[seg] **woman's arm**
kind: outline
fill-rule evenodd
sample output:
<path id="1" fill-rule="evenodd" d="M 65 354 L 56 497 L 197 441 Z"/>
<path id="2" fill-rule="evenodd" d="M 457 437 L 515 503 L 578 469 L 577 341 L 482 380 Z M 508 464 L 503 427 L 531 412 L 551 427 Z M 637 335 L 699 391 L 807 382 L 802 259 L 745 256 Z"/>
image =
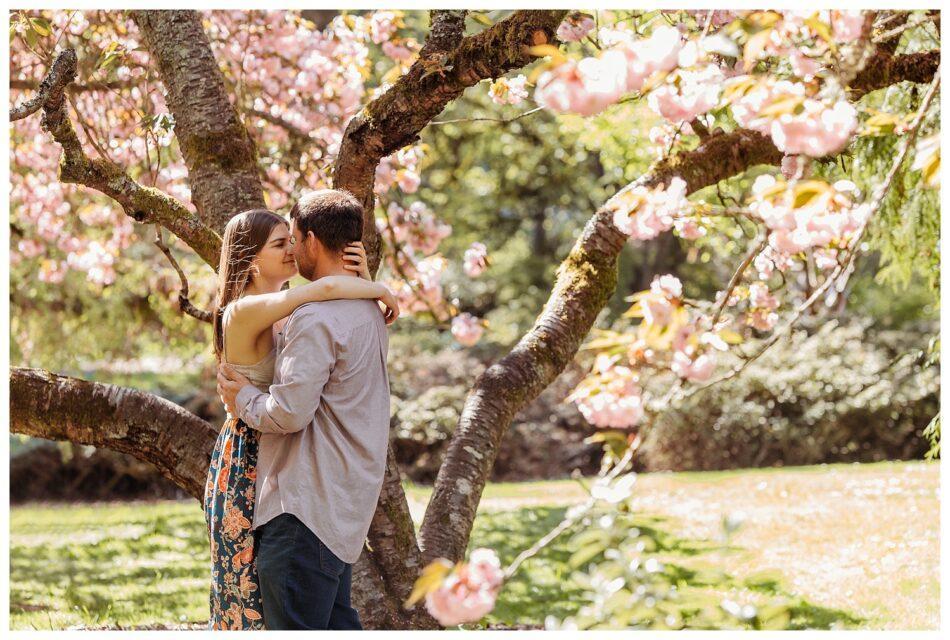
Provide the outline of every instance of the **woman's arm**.
<path id="1" fill-rule="evenodd" d="M 335 299 L 380 299 L 387 307 L 386 320 L 388 325 L 395 320 L 399 312 L 394 296 L 388 288 L 381 284 L 351 276 L 328 276 L 303 285 L 272 293 L 244 296 L 233 304 L 230 321 L 238 323 L 243 334 L 258 335 L 269 328 L 277 321 L 291 314 L 296 308 L 305 303 Z"/>

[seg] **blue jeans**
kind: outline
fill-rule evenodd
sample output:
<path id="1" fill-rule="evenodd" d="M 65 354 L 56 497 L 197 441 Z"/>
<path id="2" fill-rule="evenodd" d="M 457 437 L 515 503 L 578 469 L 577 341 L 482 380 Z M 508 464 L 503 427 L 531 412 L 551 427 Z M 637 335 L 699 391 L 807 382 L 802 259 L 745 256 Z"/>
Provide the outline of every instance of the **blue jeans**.
<path id="1" fill-rule="evenodd" d="M 285 513 L 274 518 L 255 530 L 256 560 L 261 589 L 265 629 L 272 630 L 339 629 L 362 630 L 358 614 L 350 602 L 352 567 L 335 556 L 314 533 L 292 514 Z"/>

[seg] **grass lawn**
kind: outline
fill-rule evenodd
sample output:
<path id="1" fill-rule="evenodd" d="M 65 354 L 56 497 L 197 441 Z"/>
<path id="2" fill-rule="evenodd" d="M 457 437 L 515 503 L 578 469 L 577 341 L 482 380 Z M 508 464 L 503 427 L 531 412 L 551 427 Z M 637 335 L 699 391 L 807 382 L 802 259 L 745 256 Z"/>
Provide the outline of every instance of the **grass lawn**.
<path id="1" fill-rule="evenodd" d="M 795 602 L 791 624 L 798 628 L 935 629 L 939 627 L 939 464 L 916 462 L 826 466 L 705 473 L 646 474 L 638 477 L 634 505 L 671 541 L 672 550 L 660 559 L 698 570 L 717 568 L 724 577 L 709 589 L 718 595 L 758 602 L 778 597 Z M 152 627 L 201 626 L 207 618 L 208 557 L 203 517 L 197 501 L 84 505 L 37 505 L 11 508 L 11 629 L 63 629 L 71 626 Z M 494 547 L 505 564 L 560 521 L 567 507 L 585 499 L 584 487 L 574 481 L 493 484 L 486 488 L 470 545 Z M 578 610 L 581 593 L 565 563 L 572 551 L 567 534 L 526 564 L 505 588 L 487 623 L 542 625 L 545 615 L 566 616 Z M 719 535 L 723 516 L 742 512 L 746 520 L 724 553 L 711 543 Z M 408 485 L 407 491 L 414 519 L 420 520 L 430 489 Z M 770 581 L 755 580 L 768 570 Z"/>

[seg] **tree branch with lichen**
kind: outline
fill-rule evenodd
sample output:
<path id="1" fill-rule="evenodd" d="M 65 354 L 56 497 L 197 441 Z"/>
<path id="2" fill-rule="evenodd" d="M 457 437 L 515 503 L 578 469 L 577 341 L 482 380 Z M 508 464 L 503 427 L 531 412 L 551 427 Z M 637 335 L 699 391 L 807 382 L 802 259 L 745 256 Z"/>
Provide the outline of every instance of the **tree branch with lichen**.
<path id="1" fill-rule="evenodd" d="M 75 50 L 67 49 L 58 55 L 51 68 L 50 75 L 58 71 L 56 89 L 48 92 L 46 99 L 42 104 L 42 127 L 62 148 L 59 176 L 63 182 L 95 189 L 119 203 L 128 216 L 139 222 L 158 224 L 177 236 L 213 268 L 217 268 L 221 240 L 217 233 L 202 223 L 185 204 L 156 188 L 145 186 L 132 179 L 127 172 L 113 162 L 103 158 L 91 158 L 86 154 L 69 117 L 65 89 L 76 77 Z"/>

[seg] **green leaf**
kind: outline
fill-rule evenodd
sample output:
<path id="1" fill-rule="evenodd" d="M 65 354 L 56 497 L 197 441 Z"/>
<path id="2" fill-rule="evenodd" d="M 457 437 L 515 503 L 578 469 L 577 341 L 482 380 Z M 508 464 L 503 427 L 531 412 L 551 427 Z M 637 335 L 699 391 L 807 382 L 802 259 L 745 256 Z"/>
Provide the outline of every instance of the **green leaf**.
<path id="1" fill-rule="evenodd" d="M 41 37 L 48 37 L 52 33 L 49 21 L 43 18 L 30 18 L 30 25 L 34 31 L 36 31 Z"/>

